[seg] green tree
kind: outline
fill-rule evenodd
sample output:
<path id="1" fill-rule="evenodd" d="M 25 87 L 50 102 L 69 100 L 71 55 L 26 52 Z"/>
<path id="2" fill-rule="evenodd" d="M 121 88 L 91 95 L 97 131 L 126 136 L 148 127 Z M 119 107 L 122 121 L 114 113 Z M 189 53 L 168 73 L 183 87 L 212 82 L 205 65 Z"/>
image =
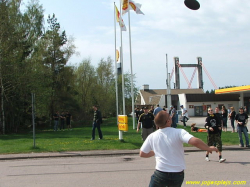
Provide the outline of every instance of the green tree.
<path id="1" fill-rule="evenodd" d="M 73 43 L 67 44 L 68 40 L 65 31 L 60 32 L 60 25 L 57 21 L 57 19 L 53 13 L 52 18 L 49 14 L 47 21 L 47 22 L 49 26 L 43 37 L 44 42 L 46 46 L 45 50 L 44 61 L 45 66 L 47 66 L 50 70 L 50 78 L 51 82 L 50 91 L 51 92 L 50 97 L 50 113 L 52 116 L 55 110 L 59 110 L 58 106 L 60 106 L 61 101 L 59 96 L 60 96 L 62 90 L 61 88 L 63 87 L 62 83 L 62 72 L 64 71 L 64 67 L 70 57 L 75 51 L 74 52 L 75 47 Z"/>
<path id="2" fill-rule="evenodd" d="M 89 113 L 93 104 L 93 93 L 95 93 L 96 87 L 96 72 L 94 66 L 91 65 L 91 60 L 89 59 L 84 59 L 79 65 L 76 69 L 75 72 L 76 80 L 75 85 L 77 93 L 78 93 L 76 97 L 78 102 L 81 107 L 81 111 L 80 109 L 83 118 L 88 118 Z"/>

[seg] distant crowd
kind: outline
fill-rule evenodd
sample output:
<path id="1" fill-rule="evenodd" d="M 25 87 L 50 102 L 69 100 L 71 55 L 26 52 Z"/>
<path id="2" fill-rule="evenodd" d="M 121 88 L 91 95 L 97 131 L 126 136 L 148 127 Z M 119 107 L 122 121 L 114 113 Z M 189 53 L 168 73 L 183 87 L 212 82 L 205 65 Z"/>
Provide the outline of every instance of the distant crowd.
<path id="1" fill-rule="evenodd" d="M 54 122 L 54 131 L 58 131 L 59 130 L 58 128 L 59 126 L 60 130 L 64 131 L 65 127 L 65 122 L 66 124 L 66 125 L 68 129 L 68 130 L 72 130 L 71 121 L 72 123 L 72 116 L 69 112 L 69 111 L 64 112 L 64 111 L 60 113 L 58 110 L 53 116 Z"/>

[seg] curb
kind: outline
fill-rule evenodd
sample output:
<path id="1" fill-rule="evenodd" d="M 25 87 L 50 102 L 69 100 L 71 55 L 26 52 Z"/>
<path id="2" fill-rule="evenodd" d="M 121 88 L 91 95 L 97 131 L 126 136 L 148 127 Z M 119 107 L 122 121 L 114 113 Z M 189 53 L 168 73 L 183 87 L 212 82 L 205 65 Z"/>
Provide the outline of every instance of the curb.
<path id="1" fill-rule="evenodd" d="M 37 153 L 17 154 L 12 154 L 0 155 L 0 161 L 5 160 L 11 160 L 30 159 L 49 158 L 53 158 L 80 157 L 87 157 L 114 156 L 134 155 L 139 155 L 139 149 L 135 149 L 137 150 L 99 150 L 91 151 L 71 152 L 57 152 L 41 153 Z M 224 146 L 222 151 L 230 151 L 234 150 L 243 151 L 250 151 L 250 149 L 248 148 L 243 148 L 235 146 Z M 194 147 L 184 147 L 184 151 L 185 153 L 192 152 L 200 152 L 204 151 Z"/>

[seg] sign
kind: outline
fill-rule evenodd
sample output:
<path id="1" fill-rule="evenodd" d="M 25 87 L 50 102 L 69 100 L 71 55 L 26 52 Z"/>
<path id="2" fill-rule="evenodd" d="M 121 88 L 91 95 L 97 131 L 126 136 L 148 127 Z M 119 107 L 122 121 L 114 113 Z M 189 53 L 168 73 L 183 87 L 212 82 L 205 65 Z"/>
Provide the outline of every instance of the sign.
<path id="1" fill-rule="evenodd" d="M 118 115 L 118 129 L 121 131 L 128 131 L 128 119 L 127 115 Z"/>
<path id="2" fill-rule="evenodd" d="M 119 122 L 118 127 L 120 131 L 128 131 L 128 124 L 120 124 Z"/>
<path id="3" fill-rule="evenodd" d="M 128 119 L 127 115 L 118 115 L 118 123 L 124 124 L 128 124 Z"/>

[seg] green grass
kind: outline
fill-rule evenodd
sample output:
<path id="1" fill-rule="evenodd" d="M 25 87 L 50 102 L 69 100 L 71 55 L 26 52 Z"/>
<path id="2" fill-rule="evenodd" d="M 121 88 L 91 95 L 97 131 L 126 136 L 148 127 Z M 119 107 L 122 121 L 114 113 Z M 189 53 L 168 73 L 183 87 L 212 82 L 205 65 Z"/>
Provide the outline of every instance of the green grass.
<path id="1" fill-rule="evenodd" d="M 103 133 L 104 139 L 102 140 L 98 140 L 98 134 L 96 128 L 96 140 L 91 141 L 91 125 L 75 128 L 71 131 L 66 130 L 64 131 L 59 131 L 55 132 L 51 129 L 36 132 L 36 148 L 34 148 L 33 143 L 33 132 L 31 131 L 28 133 L 16 134 L 0 135 L 0 154 L 20 153 L 43 152 L 52 152 L 75 151 L 100 150 L 107 150 L 138 149 L 142 146 L 142 142 L 140 133 L 136 133 L 136 130 L 133 130 L 132 125 L 132 120 L 133 119 L 129 118 L 129 128 L 128 132 L 123 132 L 123 138 L 124 142 L 119 141 L 119 137 L 118 130 L 116 124 L 116 118 L 112 118 L 105 120 L 101 127 Z M 237 133 L 223 132 L 222 137 L 223 145 L 238 145 L 239 142 Z M 191 132 L 195 136 L 202 139 L 206 143 L 207 133 L 195 133 Z M 185 129 L 190 132 L 190 126 Z M 182 128 L 182 126 L 178 126 L 178 128 Z M 187 143 L 185 146 L 189 146 Z"/>

